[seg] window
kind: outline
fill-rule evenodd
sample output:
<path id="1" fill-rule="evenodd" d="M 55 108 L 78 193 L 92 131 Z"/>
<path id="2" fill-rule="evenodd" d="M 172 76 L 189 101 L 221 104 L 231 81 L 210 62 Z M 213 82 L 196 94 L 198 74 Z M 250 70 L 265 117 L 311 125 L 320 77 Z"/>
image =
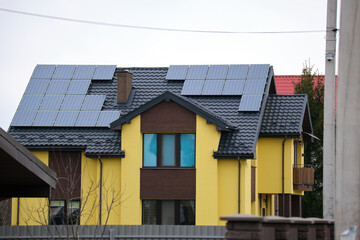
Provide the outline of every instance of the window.
<path id="1" fill-rule="evenodd" d="M 143 167 L 195 167 L 195 134 L 144 134 L 143 143 Z"/>
<path id="2" fill-rule="evenodd" d="M 143 200 L 143 225 L 195 225 L 195 200 Z"/>
<path id="3" fill-rule="evenodd" d="M 55 200 L 50 200 L 49 209 L 49 225 L 56 225 L 79 224 L 80 206 L 80 201 L 76 200 L 75 201 Z"/>

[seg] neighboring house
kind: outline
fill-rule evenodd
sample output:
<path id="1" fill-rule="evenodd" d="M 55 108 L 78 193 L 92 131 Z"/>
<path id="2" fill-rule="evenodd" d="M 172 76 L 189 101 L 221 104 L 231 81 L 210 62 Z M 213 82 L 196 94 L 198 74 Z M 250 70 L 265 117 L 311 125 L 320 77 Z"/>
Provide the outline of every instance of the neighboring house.
<path id="1" fill-rule="evenodd" d="M 56 173 L 48 167 L 31 153 L 31 152 L 24 147 L 10 135 L 0 128 L 0 159 L 1 163 L 0 174 L 0 200 L 4 198 L 21 197 L 49 197 L 50 195 L 51 188 L 55 188 L 56 182 Z"/>
<path id="2" fill-rule="evenodd" d="M 10 224 L 9 217 L 6 216 L 11 213 L 11 203 L 9 207 L 7 199 L 15 197 L 49 197 L 50 195 L 51 188 L 55 188 L 56 182 L 56 173 L 48 167 L 12 137 L 1 128 L 0 129 L 0 160 L 1 164 L 0 173 L 0 224 Z M 18 202 L 16 198 L 13 202 Z M 14 218 L 15 222 L 19 220 Z"/>
<path id="3" fill-rule="evenodd" d="M 171 66 L 167 68 L 119 68 L 115 66 L 63 65 L 38 65 L 35 69 L 8 132 L 58 173 L 60 180 L 55 191 L 51 193 L 49 205 L 41 208 L 45 213 L 41 220 L 34 218 L 26 223 L 26 217 L 40 207 L 36 204 L 20 206 L 19 213 L 23 216 L 21 224 L 61 224 L 67 217 L 82 224 L 122 224 L 127 225 L 150 224 L 173 224 L 224 225 L 219 217 L 239 213 L 266 215 L 301 216 L 301 195 L 312 189 L 313 169 L 304 167 L 303 150 L 303 141 L 311 140 L 307 133 L 312 133 L 307 95 L 277 95 L 272 66 L 265 65 L 211 65 Z"/>
<path id="4" fill-rule="evenodd" d="M 290 95 L 294 94 L 294 83 L 298 83 L 301 79 L 301 75 L 275 75 L 275 81 L 277 89 L 277 93 L 280 94 L 286 94 Z M 319 78 L 323 84 L 324 82 L 325 76 L 323 75 L 318 75 L 320 76 L 315 76 L 315 80 L 316 82 Z M 335 90 L 337 87 L 337 75 L 335 78 Z M 336 97 L 336 93 L 335 91 L 335 95 Z"/>

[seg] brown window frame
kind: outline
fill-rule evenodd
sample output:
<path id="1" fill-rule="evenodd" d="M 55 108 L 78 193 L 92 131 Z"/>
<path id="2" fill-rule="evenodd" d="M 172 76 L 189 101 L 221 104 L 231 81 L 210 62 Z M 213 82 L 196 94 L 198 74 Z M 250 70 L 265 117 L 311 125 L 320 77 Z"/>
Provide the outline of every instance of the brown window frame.
<path id="1" fill-rule="evenodd" d="M 162 133 L 158 133 L 157 136 L 157 166 L 160 167 L 167 168 L 180 167 L 180 134 L 174 134 Z M 175 135 L 175 141 L 174 152 L 175 156 L 174 157 L 174 165 L 163 165 L 163 159 L 164 161 L 163 154 L 163 136 L 165 135 Z"/>

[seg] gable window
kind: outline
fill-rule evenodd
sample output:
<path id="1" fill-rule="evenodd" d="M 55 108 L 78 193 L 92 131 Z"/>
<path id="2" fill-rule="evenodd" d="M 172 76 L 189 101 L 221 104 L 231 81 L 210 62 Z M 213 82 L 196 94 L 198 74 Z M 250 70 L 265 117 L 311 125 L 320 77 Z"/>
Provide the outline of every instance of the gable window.
<path id="1" fill-rule="evenodd" d="M 195 167 L 195 134 L 144 134 L 143 141 L 143 167 Z"/>
<path id="2" fill-rule="evenodd" d="M 146 225 L 195 225 L 195 200 L 143 200 L 143 224 Z"/>

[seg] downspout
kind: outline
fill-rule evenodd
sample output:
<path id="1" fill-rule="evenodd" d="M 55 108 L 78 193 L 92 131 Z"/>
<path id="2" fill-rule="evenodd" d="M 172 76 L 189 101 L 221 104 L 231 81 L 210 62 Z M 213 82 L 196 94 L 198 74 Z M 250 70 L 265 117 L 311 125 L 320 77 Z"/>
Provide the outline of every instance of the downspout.
<path id="1" fill-rule="evenodd" d="M 100 189 L 99 206 L 99 225 L 101 225 L 102 213 L 102 186 L 103 164 L 101 160 L 100 155 L 98 155 L 98 159 L 100 164 Z"/>
<path id="2" fill-rule="evenodd" d="M 285 179 L 284 174 L 285 174 L 284 167 L 284 160 L 285 162 L 284 157 L 285 147 L 285 143 L 287 139 L 287 137 L 285 134 L 285 138 L 282 143 L 282 213 L 284 217 L 285 213 L 285 202 L 284 185 L 284 177 Z"/>
<path id="3" fill-rule="evenodd" d="M 20 209 L 19 211 L 20 205 L 20 197 L 18 197 L 17 206 L 17 220 L 16 221 L 18 227 L 19 225 L 19 215 Z"/>
<path id="4" fill-rule="evenodd" d="M 238 158 L 238 164 L 239 162 L 238 167 L 238 212 L 240 215 L 240 206 L 241 208 L 240 204 L 241 206 L 240 197 L 241 195 L 240 194 L 241 186 L 240 188 L 241 180 L 240 176 L 241 172 L 241 162 L 239 156 Z"/>

